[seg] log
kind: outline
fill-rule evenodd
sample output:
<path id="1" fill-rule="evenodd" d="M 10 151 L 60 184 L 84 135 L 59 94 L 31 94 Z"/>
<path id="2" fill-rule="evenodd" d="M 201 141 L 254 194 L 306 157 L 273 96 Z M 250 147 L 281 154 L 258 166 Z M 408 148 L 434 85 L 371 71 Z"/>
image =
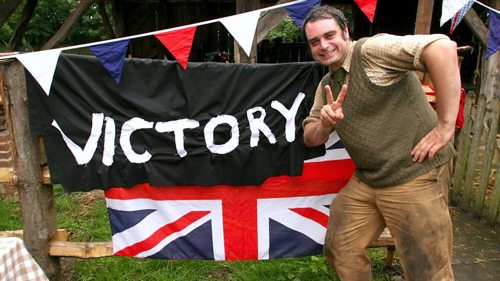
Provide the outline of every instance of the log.
<path id="1" fill-rule="evenodd" d="M 48 241 L 56 232 L 56 225 L 53 190 L 51 186 L 42 185 L 39 156 L 37 141 L 32 135 L 29 127 L 28 106 L 24 68 L 18 60 L 11 60 L 1 65 L 1 70 L 5 91 L 8 98 L 6 113 L 10 112 L 10 120 L 6 120 L 13 137 L 14 167 L 17 172 L 14 183 L 18 188 L 24 234 L 23 239 L 27 249 L 50 279 L 57 279 L 60 273 L 60 264 L 58 259 L 48 255 Z"/>

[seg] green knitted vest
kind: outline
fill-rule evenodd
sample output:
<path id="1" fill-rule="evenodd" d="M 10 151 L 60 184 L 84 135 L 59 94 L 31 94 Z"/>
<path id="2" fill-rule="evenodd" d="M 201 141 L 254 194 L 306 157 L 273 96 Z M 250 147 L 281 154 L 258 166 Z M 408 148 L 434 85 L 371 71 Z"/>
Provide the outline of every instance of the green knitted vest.
<path id="1" fill-rule="evenodd" d="M 432 160 L 427 159 L 422 163 L 416 163 L 412 161 L 411 150 L 422 138 L 437 125 L 437 115 L 427 101 L 418 78 L 414 72 L 408 72 L 403 79 L 394 84 L 387 86 L 378 86 L 371 82 L 367 76 L 362 64 L 361 47 L 366 39 L 360 39 L 354 46 L 347 92 L 343 105 L 344 119 L 336 125 L 336 129 L 347 151 L 356 165 L 356 174 L 358 178 L 367 184 L 374 187 L 386 187 L 405 183 L 449 161 L 453 157 L 455 152 L 451 143 L 441 149 Z M 331 82 L 334 78 L 326 76 Z"/>

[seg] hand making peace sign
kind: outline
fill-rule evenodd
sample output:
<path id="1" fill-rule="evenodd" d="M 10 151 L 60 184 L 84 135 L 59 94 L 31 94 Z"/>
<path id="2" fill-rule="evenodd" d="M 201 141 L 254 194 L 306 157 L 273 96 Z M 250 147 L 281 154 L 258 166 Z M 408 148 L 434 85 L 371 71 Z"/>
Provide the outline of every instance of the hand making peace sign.
<path id="1" fill-rule="evenodd" d="M 342 104 L 344 100 L 347 90 L 347 86 L 348 85 L 344 84 L 341 89 L 337 98 L 337 100 L 334 100 L 332 93 L 331 87 L 328 85 L 325 86 L 327 104 L 323 106 L 320 112 L 320 123 L 323 127 L 331 129 L 341 120 L 345 117 L 342 111 Z"/>

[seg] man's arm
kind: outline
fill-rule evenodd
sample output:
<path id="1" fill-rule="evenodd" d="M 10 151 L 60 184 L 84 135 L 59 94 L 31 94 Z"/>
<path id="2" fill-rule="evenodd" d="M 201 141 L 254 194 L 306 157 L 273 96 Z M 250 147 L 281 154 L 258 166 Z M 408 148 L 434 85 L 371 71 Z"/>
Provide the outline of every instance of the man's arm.
<path id="1" fill-rule="evenodd" d="M 425 66 L 433 82 L 436 95 L 438 121 L 437 126 L 418 143 L 412 151 L 413 161 L 423 162 L 426 156 L 432 159 L 437 151 L 443 147 L 450 141 L 454 134 L 456 117 L 458 112 L 461 82 L 457 56 L 457 44 L 453 41 L 444 39 L 440 39 L 433 42 L 426 46 L 422 53 L 421 60 Z"/>

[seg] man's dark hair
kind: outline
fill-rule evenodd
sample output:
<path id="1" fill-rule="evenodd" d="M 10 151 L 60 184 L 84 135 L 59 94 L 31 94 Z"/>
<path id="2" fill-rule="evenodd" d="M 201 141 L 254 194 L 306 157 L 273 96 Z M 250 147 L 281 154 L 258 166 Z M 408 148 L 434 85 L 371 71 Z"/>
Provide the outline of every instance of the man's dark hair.
<path id="1" fill-rule="evenodd" d="M 338 24 L 342 30 L 345 30 L 348 25 L 348 22 L 344 14 L 339 10 L 331 6 L 327 5 L 322 6 L 318 5 L 313 7 L 306 17 L 303 24 L 303 29 L 305 32 L 305 27 L 308 22 L 313 22 L 317 20 L 324 19 L 334 19 Z"/>

